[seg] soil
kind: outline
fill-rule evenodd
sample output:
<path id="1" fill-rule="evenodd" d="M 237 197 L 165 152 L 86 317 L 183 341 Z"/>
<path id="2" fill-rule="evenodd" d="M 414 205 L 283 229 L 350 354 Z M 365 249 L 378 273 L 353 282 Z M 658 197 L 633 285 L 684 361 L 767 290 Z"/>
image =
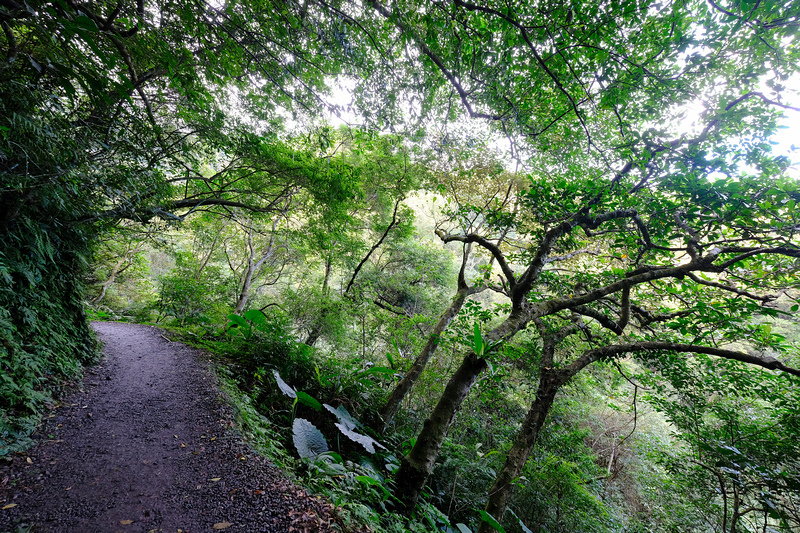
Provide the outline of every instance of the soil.
<path id="1" fill-rule="evenodd" d="M 39 444 L 23 454 L 16 454 L 10 462 L 0 462 L 0 531 L 107 532 L 283 532 L 337 531 L 331 505 L 311 496 L 287 480 L 284 475 L 245 443 L 234 429 L 233 410 L 222 398 L 206 355 L 184 345 L 167 340 L 156 327 L 108 322 L 92 324 L 105 346 L 102 364 L 87 370 L 81 386 L 50 413 L 38 436 Z"/>

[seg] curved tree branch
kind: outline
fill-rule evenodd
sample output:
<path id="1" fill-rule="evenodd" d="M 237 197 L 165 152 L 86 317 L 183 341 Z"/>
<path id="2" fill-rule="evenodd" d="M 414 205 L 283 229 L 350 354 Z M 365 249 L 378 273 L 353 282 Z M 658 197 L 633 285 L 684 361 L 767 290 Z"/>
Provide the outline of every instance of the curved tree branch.
<path id="1" fill-rule="evenodd" d="M 779 297 L 776 295 L 767 295 L 761 296 L 730 286 L 716 282 L 704 280 L 692 273 L 687 273 L 686 276 L 699 284 L 720 289 L 726 291 L 754 300 L 760 301 L 765 303 L 773 301 Z"/>
<path id="2" fill-rule="evenodd" d="M 358 274 L 370 257 L 382 244 L 390 232 L 399 222 L 398 215 L 398 210 L 403 198 L 401 197 L 396 200 L 392 217 L 392 220 L 377 242 L 373 245 L 367 254 L 363 258 L 354 271 L 348 283 L 344 292 L 346 294 L 349 292 Z"/>
<path id="3" fill-rule="evenodd" d="M 593 349 L 586 352 L 569 366 L 581 369 L 591 362 L 599 359 L 615 357 L 623 354 L 647 351 L 665 351 L 695 353 L 704 354 L 745 363 L 771 370 L 777 370 L 800 377 L 800 370 L 786 365 L 774 357 L 707 346 L 660 341 L 644 341 L 638 343 L 611 345 Z"/>
<path id="4" fill-rule="evenodd" d="M 500 267 L 509 285 L 512 289 L 516 284 L 516 279 L 514 274 L 507 262 L 502 252 L 497 245 L 485 238 L 475 234 L 471 234 L 463 236 L 459 235 L 447 235 L 440 231 L 437 234 L 444 243 L 454 242 L 454 241 L 466 243 L 476 243 L 490 252 Z"/>

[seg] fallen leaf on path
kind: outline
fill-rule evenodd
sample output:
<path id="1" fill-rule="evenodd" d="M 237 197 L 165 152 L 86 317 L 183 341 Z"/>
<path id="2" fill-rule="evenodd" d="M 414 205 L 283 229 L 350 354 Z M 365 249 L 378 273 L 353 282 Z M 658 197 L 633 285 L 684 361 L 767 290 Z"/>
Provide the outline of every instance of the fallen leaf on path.
<path id="1" fill-rule="evenodd" d="M 210 481 L 215 482 L 219 481 L 220 480 L 222 479 L 219 477 L 215 477 L 217 478 L 211 478 Z"/>
<path id="2" fill-rule="evenodd" d="M 27 457 L 26 460 L 27 463 L 32 464 L 33 461 L 32 460 L 30 457 Z"/>
<path id="3" fill-rule="evenodd" d="M 125 525 L 129 525 L 133 523 L 133 520 L 120 520 L 120 524 Z"/>
<path id="4" fill-rule="evenodd" d="M 227 522 L 221 522 L 213 525 L 213 529 L 216 530 L 221 530 L 226 529 L 232 525 L 231 523 Z"/>
<path id="5" fill-rule="evenodd" d="M 17 504 L 7 504 L 1 509 L 6 510 L 17 506 Z"/>

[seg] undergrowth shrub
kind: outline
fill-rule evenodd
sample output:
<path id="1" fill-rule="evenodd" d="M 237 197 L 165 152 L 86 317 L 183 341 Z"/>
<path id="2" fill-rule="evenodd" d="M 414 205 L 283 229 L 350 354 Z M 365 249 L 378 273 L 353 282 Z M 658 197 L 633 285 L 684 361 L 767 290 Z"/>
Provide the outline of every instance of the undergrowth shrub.
<path id="1" fill-rule="evenodd" d="M 232 349 L 232 358 L 241 365 L 244 374 L 252 378 L 258 369 L 275 369 L 287 379 L 304 387 L 315 381 L 315 366 L 318 360 L 312 348 L 296 341 L 290 333 L 289 320 L 280 310 L 272 309 L 267 314 L 261 311 L 254 310 L 244 314 L 245 318 L 230 314 L 227 328 Z"/>
<path id="2" fill-rule="evenodd" d="M 159 278 L 158 283 L 158 295 L 155 307 L 162 316 L 173 317 L 179 325 L 194 324 L 212 325 L 220 322 L 229 311 L 229 303 L 235 290 L 230 279 L 224 276 L 220 267 L 212 265 L 204 267 L 200 273 L 194 257 L 187 253 L 179 253 L 176 257 L 176 266 L 172 272 Z"/>
<path id="3" fill-rule="evenodd" d="M 262 432 L 276 432 L 272 442 L 282 442 L 285 450 L 291 453 L 294 472 L 305 486 L 324 494 L 340 507 L 343 518 L 359 525 L 369 525 L 379 531 L 426 531 L 430 530 L 391 513 L 393 501 L 389 479 L 398 466 L 403 444 L 395 438 L 381 439 L 364 421 L 376 417 L 387 379 L 393 379 L 394 370 L 376 366 L 360 359 L 322 357 L 319 352 L 295 340 L 291 334 L 289 320 L 280 310 L 270 309 L 266 314 L 260 311 L 249 311 L 242 316 L 230 315 L 227 329 L 229 340 L 225 349 L 234 363 L 224 367 L 230 383 L 237 386 L 236 398 L 245 433 L 259 433 L 251 428 L 259 424 L 265 428 Z"/>

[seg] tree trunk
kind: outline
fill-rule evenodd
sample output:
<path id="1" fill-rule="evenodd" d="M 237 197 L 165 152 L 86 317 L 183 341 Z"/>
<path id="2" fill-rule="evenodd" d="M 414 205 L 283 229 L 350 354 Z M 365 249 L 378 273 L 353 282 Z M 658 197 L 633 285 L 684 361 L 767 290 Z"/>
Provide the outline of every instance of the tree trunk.
<path id="1" fill-rule="evenodd" d="M 458 290 L 455 297 L 449 306 L 440 317 L 430 335 L 426 344 L 404 377 L 398 384 L 389 397 L 381 412 L 383 424 L 381 432 L 385 432 L 399 409 L 400 405 L 419 377 L 438 346 L 441 335 L 462 307 L 465 300 L 474 291 L 465 287 Z"/>
<path id="2" fill-rule="evenodd" d="M 449 381 L 439 401 L 430 416 L 425 422 L 415 445 L 409 454 L 403 458 L 396 480 L 397 488 L 395 496 L 400 500 L 400 511 L 408 515 L 412 513 L 427 479 L 432 470 L 445 436 L 461 404 L 466 397 L 479 374 L 487 367 L 486 360 L 471 353 L 464 358 L 463 362 Z"/>
<path id="3" fill-rule="evenodd" d="M 514 480 L 518 478 L 536 442 L 538 435 L 551 408 L 557 392 L 566 381 L 564 371 L 549 370 L 542 368 L 536 397 L 508 454 L 505 462 L 489 492 L 489 497 L 485 510 L 500 523 L 512 490 Z M 481 522 L 477 533 L 492 533 L 493 529 L 487 522 Z"/>
<path id="4" fill-rule="evenodd" d="M 133 265 L 137 254 L 143 247 L 143 243 L 138 243 L 127 249 L 122 256 L 112 269 L 111 273 L 105 282 L 101 286 L 101 293 L 89 302 L 93 304 L 100 302 L 105 297 L 107 290 L 115 281 L 117 276 L 124 272 Z"/>
<path id="5" fill-rule="evenodd" d="M 331 251 L 326 259 L 324 277 L 322 287 L 322 292 L 324 296 L 327 296 L 330 290 L 329 285 L 330 280 L 332 271 L 332 253 Z"/>
<path id="6" fill-rule="evenodd" d="M 101 291 L 99 295 L 89 302 L 93 304 L 100 302 L 104 298 L 108 288 L 115 280 L 118 274 L 124 271 L 123 265 L 127 259 L 127 256 L 123 256 L 115 265 L 106 281 L 101 285 Z"/>
<path id="7" fill-rule="evenodd" d="M 252 263 L 251 261 L 245 276 L 240 293 L 235 309 L 235 314 L 241 314 L 246 306 L 249 299 L 250 288 L 251 288 L 254 270 Z"/>
<path id="8" fill-rule="evenodd" d="M 256 249 L 253 243 L 253 228 L 248 228 L 248 245 L 249 255 L 239 298 L 236 305 L 235 312 L 241 314 L 248 302 L 253 280 L 261 266 L 273 255 L 275 246 L 275 230 L 278 219 L 273 222 L 271 237 L 267 249 L 262 253 L 260 258 L 256 262 Z"/>
<path id="9" fill-rule="evenodd" d="M 741 502 L 739 496 L 739 490 L 735 482 L 732 484 L 733 496 L 733 502 L 731 512 L 730 533 L 737 533 L 738 529 L 738 520 L 746 513 L 740 513 L 740 506 Z"/>
<path id="10" fill-rule="evenodd" d="M 425 422 L 412 451 L 402 460 L 396 481 L 397 487 L 396 495 L 400 502 L 400 512 L 410 515 L 414 509 L 422 489 L 431 471 L 447 432 L 460 406 L 469 392 L 477 377 L 487 366 L 486 360 L 473 353 L 469 353 L 449 381 L 433 412 Z M 527 324 L 523 314 L 515 309 L 504 322 L 485 335 L 484 342 L 491 343 L 508 340 Z"/>
<path id="11" fill-rule="evenodd" d="M 310 347 L 313 347 L 320 336 L 322 332 L 322 328 L 321 324 L 315 324 L 312 330 L 304 342 L 304 344 Z"/>
<path id="12" fill-rule="evenodd" d="M 500 523 L 502 519 L 513 487 L 513 482 L 518 478 L 536 442 L 539 433 L 553 404 L 556 395 L 560 389 L 578 373 L 601 357 L 604 353 L 599 350 L 589 350 L 566 367 L 559 369 L 555 369 L 554 360 L 556 346 L 565 338 L 579 329 L 574 325 L 568 326 L 555 333 L 547 333 L 545 325 L 539 320 L 534 320 L 542 336 L 543 344 L 538 387 L 536 397 L 508 454 L 505 462 L 490 490 L 485 510 Z M 491 533 L 491 526 L 483 521 L 479 526 L 478 533 Z"/>
<path id="13" fill-rule="evenodd" d="M 320 317 L 313 326 L 309 334 L 304 342 L 307 345 L 313 347 L 321 335 L 323 328 L 323 323 L 327 313 L 327 309 L 322 309 L 321 312 Z M 329 285 L 332 271 L 332 251 L 331 251 L 325 261 L 325 269 L 322 287 L 322 293 L 325 298 L 330 293 L 330 289 Z"/>

